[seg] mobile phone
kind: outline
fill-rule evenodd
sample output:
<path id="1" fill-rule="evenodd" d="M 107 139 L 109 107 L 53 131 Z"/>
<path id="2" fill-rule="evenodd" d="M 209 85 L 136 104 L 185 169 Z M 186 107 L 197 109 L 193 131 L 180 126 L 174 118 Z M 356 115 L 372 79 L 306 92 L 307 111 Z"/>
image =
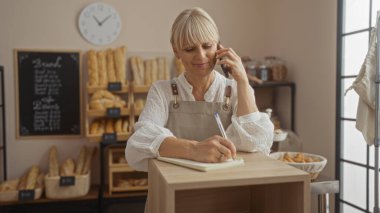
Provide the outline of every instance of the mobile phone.
<path id="1" fill-rule="evenodd" d="M 229 78 L 229 72 L 230 70 L 226 65 L 222 64 L 221 67 L 226 78 Z M 217 49 L 218 50 L 222 49 L 221 48 L 220 42 L 219 44 L 218 42 Z M 220 60 L 222 60 L 221 57 Z"/>

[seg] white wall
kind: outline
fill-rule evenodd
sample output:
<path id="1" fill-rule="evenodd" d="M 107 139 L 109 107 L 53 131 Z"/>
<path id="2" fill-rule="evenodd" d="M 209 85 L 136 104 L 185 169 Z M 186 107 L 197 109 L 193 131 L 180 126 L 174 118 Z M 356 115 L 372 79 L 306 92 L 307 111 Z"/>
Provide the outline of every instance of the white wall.
<path id="1" fill-rule="evenodd" d="M 298 0 L 180 0 L 175 1 L 167 0 L 108 0 L 102 1 L 112 5 L 120 12 L 123 28 L 120 36 L 114 44 L 99 48 L 114 47 L 126 44 L 129 52 L 170 52 L 169 35 L 171 24 L 178 13 L 184 9 L 195 6 L 203 7 L 213 16 L 220 29 L 222 41 L 225 45 L 233 47 L 239 54 L 259 58 L 269 55 L 276 55 L 286 60 L 289 70 L 288 80 L 294 80 L 297 86 L 296 101 L 296 129 L 304 143 L 304 151 L 320 154 L 328 158 L 328 164 L 323 173 L 334 177 L 335 157 L 335 118 L 336 44 L 337 2 L 329 0 L 310 1 Z M 75 141 L 45 140 L 15 140 L 15 103 L 13 57 L 13 48 L 58 49 L 76 49 L 85 51 L 91 48 L 97 48 L 88 43 L 80 36 L 77 26 L 77 18 L 81 8 L 94 1 L 88 0 L 0 0 L 0 64 L 5 67 L 5 83 L 6 93 L 8 177 L 13 178 L 18 176 L 33 163 L 40 164 L 43 169 L 47 169 L 47 149 L 55 143 L 62 153 L 61 160 L 67 156 L 76 156 L 79 148 L 86 140 Z"/>

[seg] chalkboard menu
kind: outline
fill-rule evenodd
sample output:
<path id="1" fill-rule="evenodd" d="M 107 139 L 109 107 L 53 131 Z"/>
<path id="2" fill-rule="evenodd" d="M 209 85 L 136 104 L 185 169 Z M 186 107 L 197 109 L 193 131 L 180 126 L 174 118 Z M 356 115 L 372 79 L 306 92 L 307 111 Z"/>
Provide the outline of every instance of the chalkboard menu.
<path id="1" fill-rule="evenodd" d="M 17 130 L 19 137 L 28 136 L 77 136 L 81 135 L 81 126 L 82 121 L 81 116 L 81 97 L 80 52 L 69 52 L 22 50 L 15 50 L 16 62 L 17 98 L 18 118 Z"/>

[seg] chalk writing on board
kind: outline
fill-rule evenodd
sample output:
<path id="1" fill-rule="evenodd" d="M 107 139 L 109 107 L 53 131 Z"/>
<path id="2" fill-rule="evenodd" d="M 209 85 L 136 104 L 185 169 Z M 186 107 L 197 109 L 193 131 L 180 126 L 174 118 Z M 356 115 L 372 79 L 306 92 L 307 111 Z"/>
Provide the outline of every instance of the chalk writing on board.
<path id="1" fill-rule="evenodd" d="M 80 134 L 80 102 L 79 53 L 59 52 L 18 52 L 19 97 L 20 135 L 49 135 Z"/>

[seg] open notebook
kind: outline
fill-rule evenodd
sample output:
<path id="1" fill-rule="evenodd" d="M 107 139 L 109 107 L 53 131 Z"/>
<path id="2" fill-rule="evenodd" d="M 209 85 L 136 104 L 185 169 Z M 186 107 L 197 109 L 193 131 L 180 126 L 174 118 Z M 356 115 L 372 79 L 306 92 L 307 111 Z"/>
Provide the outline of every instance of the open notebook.
<path id="1" fill-rule="evenodd" d="M 163 161 L 181 166 L 190 168 L 201 171 L 208 171 L 212 170 L 223 169 L 231 167 L 233 167 L 244 164 L 244 162 L 243 158 L 239 157 L 238 156 L 235 160 L 229 159 L 228 161 L 217 163 L 206 163 L 200 162 L 184 159 L 175 158 L 161 157 L 156 158 L 161 161 Z"/>

